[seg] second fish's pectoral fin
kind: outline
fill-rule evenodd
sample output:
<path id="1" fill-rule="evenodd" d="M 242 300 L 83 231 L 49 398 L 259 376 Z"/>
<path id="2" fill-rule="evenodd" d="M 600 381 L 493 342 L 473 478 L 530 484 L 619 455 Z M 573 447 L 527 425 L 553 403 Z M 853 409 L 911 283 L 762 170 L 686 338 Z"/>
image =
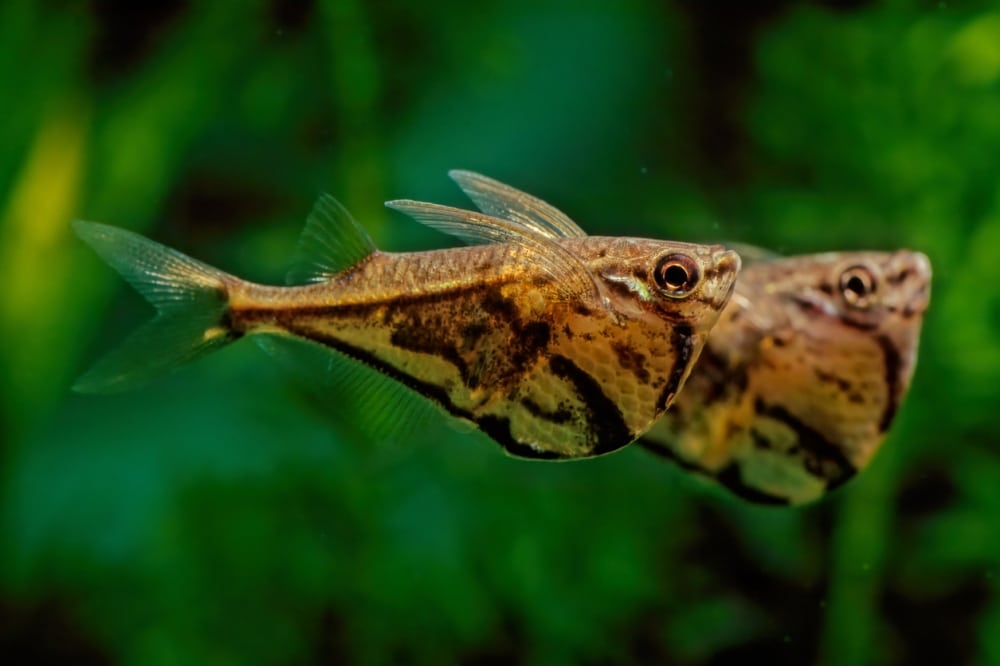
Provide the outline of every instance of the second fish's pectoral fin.
<path id="1" fill-rule="evenodd" d="M 587 235 L 580 227 L 561 211 L 546 202 L 503 183 L 474 172 L 461 170 L 450 170 L 449 175 L 461 188 L 480 210 L 489 215 L 515 222 L 544 235 L 554 238 L 581 238 Z"/>
<path id="2" fill-rule="evenodd" d="M 410 200 L 396 200 L 386 202 L 386 206 L 404 213 L 426 225 L 472 244 L 486 243 L 509 244 L 524 252 L 524 258 L 540 268 L 552 278 L 558 293 L 565 300 L 579 300 L 599 302 L 600 292 L 595 278 L 582 260 L 551 237 L 512 221 L 458 208 Z"/>
<path id="3" fill-rule="evenodd" d="M 353 217 L 338 201 L 328 194 L 322 194 L 307 219 L 306 225 L 298 241 L 295 263 L 287 276 L 288 285 L 327 281 L 334 275 L 356 264 L 376 251 L 376 246 L 368 234 Z"/>
<path id="4" fill-rule="evenodd" d="M 283 365 L 305 397 L 305 402 L 314 407 L 325 417 L 333 416 L 332 422 L 340 426 L 346 423 L 365 438 L 377 442 L 398 441 L 412 438 L 415 432 L 424 433 L 446 413 L 434 402 L 425 398 L 413 390 L 366 365 L 334 350 L 301 338 L 277 334 L 262 334 L 253 337 L 259 346 Z"/>

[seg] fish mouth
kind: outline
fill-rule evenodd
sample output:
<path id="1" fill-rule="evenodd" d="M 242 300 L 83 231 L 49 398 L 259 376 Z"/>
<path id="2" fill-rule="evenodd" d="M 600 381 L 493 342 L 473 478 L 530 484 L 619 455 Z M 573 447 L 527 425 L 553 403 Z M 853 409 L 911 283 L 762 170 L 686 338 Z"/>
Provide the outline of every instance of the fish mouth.
<path id="1" fill-rule="evenodd" d="M 901 250 L 893 257 L 891 274 L 902 289 L 900 301 L 904 306 L 904 310 L 907 315 L 922 313 L 929 307 L 932 273 L 930 260 L 924 253 L 906 250 Z"/>
<path id="2" fill-rule="evenodd" d="M 734 291 L 737 277 L 742 265 L 740 256 L 733 250 L 723 249 L 716 252 L 716 273 L 720 278 L 712 304 L 720 310 L 727 304 Z"/>

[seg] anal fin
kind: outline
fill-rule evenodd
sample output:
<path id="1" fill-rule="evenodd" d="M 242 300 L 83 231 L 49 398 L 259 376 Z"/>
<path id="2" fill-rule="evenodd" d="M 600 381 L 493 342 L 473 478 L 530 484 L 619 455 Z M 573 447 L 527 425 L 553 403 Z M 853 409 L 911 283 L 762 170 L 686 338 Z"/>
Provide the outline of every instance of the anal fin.
<path id="1" fill-rule="evenodd" d="M 253 336 L 259 346 L 277 359 L 290 372 L 313 405 L 326 417 L 331 417 L 340 425 L 347 424 L 367 439 L 377 442 L 401 441 L 434 427 L 435 420 L 448 415 L 434 403 L 397 381 L 362 363 L 314 342 L 291 336 L 275 334 Z"/>

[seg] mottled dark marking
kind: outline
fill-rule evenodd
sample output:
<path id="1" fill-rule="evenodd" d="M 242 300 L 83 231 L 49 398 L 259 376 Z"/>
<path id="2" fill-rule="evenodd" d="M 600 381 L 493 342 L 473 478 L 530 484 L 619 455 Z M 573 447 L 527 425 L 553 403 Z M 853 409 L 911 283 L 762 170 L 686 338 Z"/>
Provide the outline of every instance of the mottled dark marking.
<path id="1" fill-rule="evenodd" d="M 713 472 L 694 463 L 680 456 L 671 449 L 656 442 L 645 438 L 640 438 L 636 443 L 642 448 L 674 463 L 684 470 L 715 480 L 735 495 L 745 500 L 764 505 L 785 506 L 791 503 L 788 499 L 780 496 L 770 494 L 748 485 L 743 480 L 737 463 L 731 463 L 718 472 Z"/>
<path id="2" fill-rule="evenodd" d="M 533 366 L 537 361 L 539 357 L 548 347 L 551 337 L 551 326 L 545 321 L 534 321 L 522 326 L 519 320 L 511 322 L 513 336 L 509 345 L 504 351 L 508 359 L 508 364 L 511 375 L 516 375 Z"/>
<path id="3" fill-rule="evenodd" d="M 475 378 L 470 376 L 468 365 L 465 360 L 451 343 L 441 338 L 438 333 L 442 328 L 414 318 L 405 318 L 392 332 L 390 338 L 391 344 L 399 348 L 414 352 L 431 354 L 439 357 L 455 366 L 464 383 L 474 388 L 473 384 L 477 383 Z"/>
<path id="4" fill-rule="evenodd" d="M 769 450 L 774 448 L 772 442 L 762 433 L 754 428 L 750 428 L 750 436 L 755 448 L 763 450 Z"/>
<path id="5" fill-rule="evenodd" d="M 645 355 L 624 343 L 618 342 L 613 342 L 612 347 L 616 354 L 619 365 L 633 374 L 640 383 L 645 384 L 649 383 L 650 379 L 650 373 L 645 366 L 647 359 Z"/>
<path id="6" fill-rule="evenodd" d="M 600 384 L 570 359 L 561 355 L 553 355 L 549 360 L 549 366 L 554 375 L 572 384 L 577 394 L 589 412 L 588 422 L 592 443 L 591 454 L 597 455 L 614 451 L 630 443 L 634 438 L 625 421 L 620 409 L 604 392 Z"/>
<path id="7" fill-rule="evenodd" d="M 831 284 L 823 282 L 825 283 L 820 284 L 819 289 L 824 294 L 832 296 L 835 292 L 834 288 Z"/>
<path id="8" fill-rule="evenodd" d="M 532 321 L 518 331 L 520 341 L 525 350 L 529 350 L 533 354 L 548 346 L 551 338 L 551 327 L 546 321 Z"/>
<path id="9" fill-rule="evenodd" d="M 467 348 L 473 348 L 478 340 L 490 330 L 489 326 L 482 322 L 474 322 L 463 326 L 460 333 L 463 340 L 463 346 Z"/>
<path id="10" fill-rule="evenodd" d="M 842 314 L 839 318 L 841 323 L 848 327 L 863 331 L 870 331 L 878 328 L 879 324 L 877 321 L 861 321 L 852 319 L 848 314 Z"/>
<path id="11" fill-rule="evenodd" d="M 746 366 L 742 364 L 731 366 L 718 356 L 710 345 L 704 347 L 693 372 L 699 376 L 699 381 L 703 382 L 707 380 L 708 385 L 701 398 L 702 404 L 708 407 L 726 397 L 733 395 L 739 395 L 746 391 L 749 383 L 749 377 Z"/>
<path id="12" fill-rule="evenodd" d="M 516 440 L 513 436 L 510 429 L 510 422 L 508 418 L 492 415 L 485 415 L 476 420 L 478 426 L 482 431 L 500 444 L 510 455 L 524 458 L 544 460 L 557 460 L 565 457 L 555 451 L 539 451 Z"/>
<path id="13" fill-rule="evenodd" d="M 657 401 L 656 406 L 658 412 L 663 412 L 674 398 L 682 378 L 692 360 L 694 352 L 693 329 L 686 325 L 676 325 L 673 330 L 671 337 L 672 350 L 676 355 L 668 380 Z"/>
<path id="14" fill-rule="evenodd" d="M 904 282 L 911 274 L 911 270 L 909 268 L 905 268 L 898 273 L 891 275 L 886 276 L 886 282 L 891 285 L 897 286 Z"/>
<path id="15" fill-rule="evenodd" d="M 633 298 L 634 296 L 632 291 L 628 284 L 622 282 L 609 280 L 605 281 L 605 285 L 610 291 L 623 298 Z"/>
<path id="16" fill-rule="evenodd" d="M 901 357 L 893 341 L 884 335 L 878 335 L 876 340 L 883 354 L 883 360 L 885 368 L 886 398 L 886 405 L 880 420 L 879 429 L 880 433 L 884 433 L 890 426 L 898 409 L 900 396 L 900 377 Z"/>
<path id="17" fill-rule="evenodd" d="M 492 315 L 501 317 L 509 321 L 515 320 L 519 315 L 518 310 L 513 300 L 504 297 L 499 288 L 494 289 L 490 289 L 486 292 L 481 301 L 483 309 Z"/>
<path id="18" fill-rule="evenodd" d="M 815 476 L 827 481 L 827 488 L 832 489 L 838 487 L 851 478 L 857 471 L 853 464 L 847 459 L 839 448 L 830 442 L 818 431 L 808 426 L 781 406 L 765 404 L 762 399 L 756 398 L 754 404 L 756 413 L 782 423 L 794 432 L 803 454 L 803 463 L 807 471 Z"/>
<path id="19" fill-rule="evenodd" d="M 557 424 L 565 424 L 571 422 L 574 416 L 573 411 L 564 405 L 560 405 L 555 411 L 549 411 L 544 409 L 536 402 L 530 398 L 525 397 L 521 399 L 521 403 L 534 417 Z"/>
<path id="20" fill-rule="evenodd" d="M 454 405 L 447 391 L 443 387 L 417 379 L 401 371 L 370 352 L 323 333 L 295 324 L 286 324 L 285 329 L 291 334 L 314 341 L 363 363 L 439 404 L 451 414 L 457 417 L 474 421 L 473 413 Z"/>
<path id="21" fill-rule="evenodd" d="M 746 484 L 743 480 L 738 463 L 733 462 L 713 475 L 716 480 L 740 498 L 759 504 L 778 506 L 785 506 L 789 504 L 789 499 L 765 492 Z"/>
<path id="22" fill-rule="evenodd" d="M 647 451 L 672 462 L 677 465 L 685 471 L 692 472 L 706 476 L 712 476 L 711 472 L 692 462 L 679 456 L 677 453 L 667 446 L 645 437 L 636 440 L 636 444 Z"/>
<path id="23" fill-rule="evenodd" d="M 244 336 L 245 332 L 239 325 L 233 314 L 232 309 L 228 307 L 223 311 L 220 320 L 220 326 L 226 330 L 226 340 L 234 341 Z"/>
<path id="24" fill-rule="evenodd" d="M 345 318 L 367 319 L 389 326 L 396 314 L 407 310 L 416 311 L 422 307 L 463 298 L 472 299 L 483 295 L 483 287 L 478 285 L 462 285 L 451 289 L 429 294 L 402 294 L 388 299 L 364 303 L 333 304 L 329 305 L 296 304 L 280 308 L 254 306 L 240 308 L 233 313 L 234 324 L 241 330 L 249 329 L 255 324 L 274 324 L 287 329 L 297 326 L 302 319 Z M 498 288 L 487 290 L 480 303 L 491 314 L 505 316 L 509 319 L 517 314 L 513 304 L 500 296 Z"/>
<path id="25" fill-rule="evenodd" d="M 802 311 L 811 316 L 819 316 L 823 314 L 822 308 L 813 299 L 797 294 L 793 294 L 790 298 Z"/>
<path id="26" fill-rule="evenodd" d="M 818 368 L 814 370 L 817 378 L 821 383 L 834 384 L 837 386 L 840 391 L 845 392 L 850 391 L 854 384 L 848 380 L 833 373 L 827 372 Z"/>

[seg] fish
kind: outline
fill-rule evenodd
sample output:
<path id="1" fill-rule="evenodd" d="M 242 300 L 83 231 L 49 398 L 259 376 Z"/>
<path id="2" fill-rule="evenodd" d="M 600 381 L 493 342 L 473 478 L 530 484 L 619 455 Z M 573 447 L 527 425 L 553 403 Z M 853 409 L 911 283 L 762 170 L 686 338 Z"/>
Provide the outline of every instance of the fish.
<path id="1" fill-rule="evenodd" d="M 745 262 L 731 298 L 675 405 L 639 441 L 639 446 L 675 462 L 685 469 L 717 483 L 740 498 L 758 504 L 799 505 L 817 500 L 863 471 L 883 443 L 910 385 L 917 359 L 922 320 L 929 304 L 932 269 L 925 254 L 907 250 L 891 252 L 838 252 L 781 258 L 752 248 L 739 250 Z"/>
<path id="2" fill-rule="evenodd" d="M 351 214 L 328 194 L 318 199 L 299 242 L 300 261 L 290 274 L 294 286 L 263 285 L 238 278 L 129 231 L 99 223 L 75 221 L 75 232 L 157 308 L 158 314 L 79 379 L 73 388 L 84 393 L 127 389 L 242 338 L 299 342 L 363 364 L 431 401 L 460 421 L 472 424 L 516 457 L 555 460 L 593 457 L 621 449 L 645 432 L 675 400 L 731 293 L 741 264 L 738 253 L 721 246 L 627 237 L 588 236 L 574 221 L 542 200 L 474 172 L 455 170 L 448 174 L 485 213 L 412 200 L 391 200 L 385 205 L 472 245 L 408 253 L 382 252 Z"/>

